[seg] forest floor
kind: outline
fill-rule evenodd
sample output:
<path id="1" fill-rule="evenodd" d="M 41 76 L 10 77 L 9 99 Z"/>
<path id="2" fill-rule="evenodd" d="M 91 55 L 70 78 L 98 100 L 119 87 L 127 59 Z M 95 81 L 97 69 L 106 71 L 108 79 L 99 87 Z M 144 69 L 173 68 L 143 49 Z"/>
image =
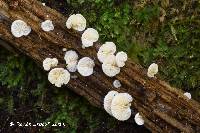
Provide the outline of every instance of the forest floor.
<path id="1" fill-rule="evenodd" d="M 135 1 L 123 0 L 41 0 L 47 5 L 67 16 L 74 13 L 81 13 L 87 20 L 87 27 L 96 28 L 100 35 L 101 42 L 112 41 L 116 43 L 119 49 L 128 52 L 129 57 L 146 68 L 154 61 L 159 65 L 159 77 L 176 87 L 192 93 L 192 98 L 200 102 L 200 23 L 200 2 L 197 0 L 182 0 L 172 1 L 166 0 L 150 2 L 149 0 L 137 0 Z M 0 47 L 0 132 L 80 132 L 90 132 L 129 133 L 140 132 L 145 133 L 149 131 L 142 126 L 138 126 L 134 123 L 122 122 L 117 121 L 102 110 L 91 106 L 85 99 L 64 88 L 56 88 L 51 86 L 47 79 L 46 73 L 27 57 L 19 53 L 12 52 Z M 65 123 L 66 127 L 38 127 L 40 128 L 9 126 L 11 122 L 29 122 L 33 123 L 38 122 L 47 122 L 56 123 L 61 122 Z"/>

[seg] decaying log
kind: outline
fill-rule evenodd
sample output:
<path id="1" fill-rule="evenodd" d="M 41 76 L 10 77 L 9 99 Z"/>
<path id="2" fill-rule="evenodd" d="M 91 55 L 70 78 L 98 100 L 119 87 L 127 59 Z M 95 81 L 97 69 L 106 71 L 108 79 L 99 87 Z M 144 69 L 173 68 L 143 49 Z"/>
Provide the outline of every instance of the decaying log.
<path id="1" fill-rule="evenodd" d="M 186 133 L 200 132 L 200 106 L 195 100 L 189 100 L 183 95 L 183 91 L 172 87 L 157 78 L 148 78 L 146 75 L 146 70 L 139 65 L 136 64 L 130 60 L 127 61 L 126 66 L 122 68 L 120 74 L 113 78 L 109 78 L 102 72 L 101 65 L 97 59 L 96 53 L 100 42 L 97 42 L 93 48 L 81 49 L 81 38 L 80 40 L 81 33 L 72 30 L 68 30 L 65 25 L 67 18 L 51 8 L 44 6 L 39 2 L 35 0 L 0 0 L 0 38 L 10 43 L 14 47 L 29 56 L 42 66 L 42 61 L 48 57 L 55 57 L 59 59 L 60 64 L 65 64 L 63 59 L 64 55 L 62 48 L 73 49 L 77 51 L 80 57 L 88 56 L 94 59 L 96 64 L 94 74 L 88 77 L 83 77 L 76 73 L 73 75 L 77 75 L 77 79 L 71 79 L 66 88 L 69 88 L 78 94 L 88 99 L 89 102 L 94 105 L 102 108 L 104 95 L 105 96 L 109 90 L 116 90 L 119 92 L 128 92 L 134 99 L 131 107 L 133 111 L 132 118 L 127 121 L 135 121 L 133 119 L 135 112 L 139 112 L 144 118 L 145 122 L 145 126 L 153 132 L 188 132 Z M 25 37 L 16 38 L 11 34 L 10 29 L 11 23 L 17 19 L 24 20 L 27 24 L 31 26 L 32 30 L 31 34 Z M 51 32 L 44 32 L 40 27 L 40 23 L 47 19 L 52 20 L 55 26 L 55 30 Z M 118 89 L 114 88 L 112 84 L 115 78 L 121 81 L 122 87 Z"/>

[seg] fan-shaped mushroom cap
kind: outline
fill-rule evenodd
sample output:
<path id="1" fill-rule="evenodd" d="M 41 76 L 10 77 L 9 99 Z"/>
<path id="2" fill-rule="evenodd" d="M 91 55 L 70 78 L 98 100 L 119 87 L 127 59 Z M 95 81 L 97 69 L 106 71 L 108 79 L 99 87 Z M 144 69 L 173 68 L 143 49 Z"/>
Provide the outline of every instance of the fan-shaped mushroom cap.
<path id="1" fill-rule="evenodd" d="M 112 42 L 107 42 L 101 46 L 98 51 L 97 56 L 99 60 L 99 61 L 103 63 L 106 58 L 111 55 L 115 55 L 114 54 L 116 51 L 116 45 Z"/>
<path id="2" fill-rule="evenodd" d="M 23 36 L 27 36 L 31 31 L 31 27 L 27 25 L 24 21 L 20 20 L 16 20 L 12 23 L 11 28 L 11 32 L 14 36 L 18 38 Z"/>
<path id="3" fill-rule="evenodd" d="M 191 94 L 189 92 L 185 92 L 184 95 L 189 99 L 191 99 Z"/>
<path id="4" fill-rule="evenodd" d="M 148 77 L 154 77 L 155 73 L 156 75 L 158 71 L 158 65 L 154 63 L 153 63 L 149 66 L 147 74 Z"/>
<path id="5" fill-rule="evenodd" d="M 80 14 L 74 14 L 72 15 L 68 18 L 68 19 L 66 23 L 67 28 L 69 29 L 73 28 L 72 29 L 79 31 L 83 31 L 86 27 L 86 19 Z"/>
<path id="6" fill-rule="evenodd" d="M 77 67 L 78 72 L 83 76 L 91 76 L 89 75 L 93 74 L 93 69 L 95 65 L 94 61 L 90 58 L 88 57 L 83 57 L 83 58 L 79 60 Z"/>
<path id="7" fill-rule="evenodd" d="M 78 55 L 75 51 L 71 50 L 70 50 L 66 52 L 64 58 L 65 60 L 67 65 L 67 69 L 71 72 L 75 72 L 77 69 Z"/>
<path id="8" fill-rule="evenodd" d="M 131 103 L 133 99 L 132 100 L 132 96 L 127 93 L 120 93 L 116 95 L 113 99 L 111 105 L 111 111 L 113 116 L 117 119 L 121 121 L 124 121 L 130 118 L 131 114 L 131 108 L 130 110 Z"/>
<path id="9" fill-rule="evenodd" d="M 43 66 L 44 70 L 48 71 L 52 68 L 50 67 L 54 67 L 57 66 L 58 62 L 57 58 L 46 58 L 43 62 Z"/>
<path id="10" fill-rule="evenodd" d="M 119 51 L 116 55 L 116 60 L 118 68 L 119 67 L 123 67 L 124 66 L 126 61 L 127 61 L 128 58 L 126 53 L 122 51 L 120 53 Z"/>
<path id="11" fill-rule="evenodd" d="M 99 37 L 99 35 L 97 31 L 95 29 L 91 28 L 87 28 L 82 35 L 82 37 L 81 38 L 83 47 L 88 47 L 93 46 L 93 43 L 97 41 Z"/>
<path id="12" fill-rule="evenodd" d="M 70 79 L 70 73 L 66 70 L 63 68 L 55 68 L 51 70 L 48 75 L 48 80 L 49 80 L 51 84 L 53 84 L 57 87 L 61 87 L 63 85 L 68 83 Z"/>
<path id="13" fill-rule="evenodd" d="M 50 31 L 54 30 L 54 26 L 51 20 L 45 20 L 45 21 L 41 23 L 41 28 L 45 31 L 47 32 Z"/>
<path id="14" fill-rule="evenodd" d="M 138 112 L 135 116 L 135 118 L 134 118 L 137 125 L 143 125 L 144 123 L 144 121 L 142 117 Z"/>
<path id="15" fill-rule="evenodd" d="M 113 99 L 118 93 L 117 91 L 109 91 L 105 97 L 104 98 L 104 108 L 108 114 L 109 113 L 111 115 L 112 115 L 111 108 L 111 103 Z"/>
<path id="16" fill-rule="evenodd" d="M 70 63 L 78 60 L 78 55 L 75 51 L 71 50 L 70 50 L 66 52 L 64 58 L 66 62 L 66 64 L 70 64 Z"/>
<path id="17" fill-rule="evenodd" d="M 107 57 L 104 61 L 102 65 L 102 69 L 105 74 L 110 77 L 116 76 L 116 75 L 120 73 L 120 69 L 117 65 L 115 56 L 113 55 L 111 55 Z"/>
<path id="18" fill-rule="evenodd" d="M 69 62 L 71 63 L 67 64 L 67 68 L 69 72 L 76 72 L 77 68 L 77 62 L 79 61 L 72 61 L 74 62 Z"/>

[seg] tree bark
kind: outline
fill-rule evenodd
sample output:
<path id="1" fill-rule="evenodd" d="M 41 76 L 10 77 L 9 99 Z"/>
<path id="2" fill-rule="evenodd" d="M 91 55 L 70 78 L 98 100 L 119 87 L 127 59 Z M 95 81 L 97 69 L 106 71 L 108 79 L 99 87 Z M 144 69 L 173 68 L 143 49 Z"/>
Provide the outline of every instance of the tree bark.
<path id="1" fill-rule="evenodd" d="M 93 105 L 103 108 L 103 97 L 111 90 L 115 90 L 119 92 L 128 92 L 134 99 L 131 107 L 133 114 L 131 118 L 127 121 L 134 123 L 134 115 L 136 112 L 140 112 L 144 119 L 146 127 L 153 132 L 188 132 L 186 133 L 200 132 L 200 106 L 195 100 L 189 100 L 183 95 L 183 91 L 172 87 L 165 82 L 157 78 L 148 78 L 146 75 L 147 71 L 139 65 L 129 59 L 126 63 L 125 67 L 122 68 L 120 74 L 113 78 L 108 77 L 102 72 L 101 65 L 98 61 L 96 54 L 101 43 L 97 42 L 94 47 L 83 49 L 81 47 L 81 33 L 72 30 L 68 30 L 65 25 L 67 18 L 51 8 L 44 6 L 36 0 L 0 0 L 0 38 L 9 43 L 14 47 L 29 56 L 41 66 L 44 59 L 48 57 L 57 57 L 61 66 L 65 66 L 63 48 L 72 49 L 77 51 L 80 57 L 88 56 L 94 59 L 96 65 L 94 69 L 94 74 L 88 77 L 83 77 L 77 73 L 72 74 L 78 77 L 70 80 L 66 87 L 87 99 Z M 31 34 L 25 37 L 16 38 L 11 34 L 10 27 L 12 22 L 17 19 L 21 19 L 31 26 L 32 30 Z M 53 32 L 44 32 L 40 27 L 41 22 L 47 19 L 49 19 L 53 21 L 55 28 Z M 112 84 L 115 79 L 119 79 L 123 86 L 118 89 L 114 88 Z"/>

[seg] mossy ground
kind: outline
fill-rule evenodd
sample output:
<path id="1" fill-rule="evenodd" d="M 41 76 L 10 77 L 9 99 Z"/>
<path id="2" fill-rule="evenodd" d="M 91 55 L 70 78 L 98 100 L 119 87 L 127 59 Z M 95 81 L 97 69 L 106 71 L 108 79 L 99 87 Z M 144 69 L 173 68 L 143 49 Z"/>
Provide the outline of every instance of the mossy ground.
<path id="1" fill-rule="evenodd" d="M 153 62 L 159 63 L 159 75 L 162 79 L 167 81 L 172 85 L 187 91 L 191 92 L 194 99 L 199 100 L 200 94 L 200 18 L 200 1 L 181 0 L 173 1 L 166 0 L 150 2 L 146 0 L 135 1 L 111 0 L 43 0 L 49 6 L 58 10 L 64 14 L 69 15 L 73 13 L 80 13 L 84 15 L 87 20 L 88 27 L 92 27 L 98 30 L 101 42 L 110 41 L 116 42 L 118 49 L 126 51 L 133 60 L 138 63 L 147 68 Z M 26 131 L 43 131 L 66 132 L 90 132 L 103 132 L 108 131 L 112 132 L 119 131 L 133 131 L 131 130 L 147 132 L 146 130 L 127 122 L 128 126 L 126 130 L 124 124 L 115 120 L 103 111 L 94 107 L 90 106 L 86 100 L 63 88 L 56 88 L 48 83 L 46 73 L 27 57 L 23 55 L 17 55 L 7 51 L 0 47 L 0 119 L 2 122 L 0 126 L 1 131 Z M 59 122 L 64 122 L 68 126 L 64 128 L 51 128 L 53 127 L 39 128 L 34 130 L 29 128 L 23 129 L 24 128 L 9 127 L 9 121 L 36 122 L 50 121 L 54 123 Z M 123 130 L 119 128 L 123 125 Z"/>

